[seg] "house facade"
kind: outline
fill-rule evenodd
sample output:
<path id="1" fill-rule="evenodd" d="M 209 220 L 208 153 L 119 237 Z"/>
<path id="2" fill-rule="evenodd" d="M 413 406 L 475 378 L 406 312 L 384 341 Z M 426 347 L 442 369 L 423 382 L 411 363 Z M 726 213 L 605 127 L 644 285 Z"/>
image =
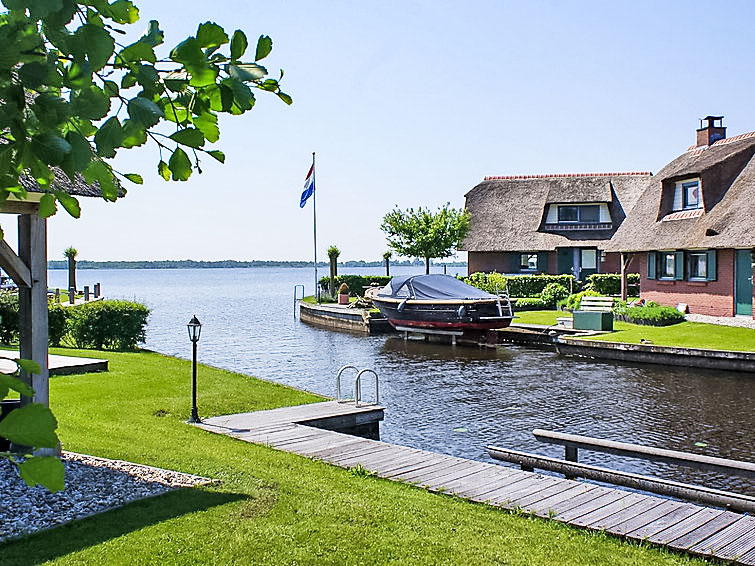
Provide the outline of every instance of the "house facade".
<path id="1" fill-rule="evenodd" d="M 468 251 L 468 273 L 480 271 L 516 274 L 572 274 L 582 280 L 594 273 L 619 271 L 619 253 L 606 251 L 606 246 L 624 220 L 628 211 L 633 207 L 652 175 L 646 172 L 628 173 L 567 174 L 487 177 L 466 194 L 466 207 L 471 215 L 470 230 L 460 249 Z"/>
<path id="2" fill-rule="evenodd" d="M 650 181 L 623 223 L 606 247 L 609 252 L 621 252 L 632 258 L 628 269 L 641 272 L 641 297 L 667 305 L 687 305 L 690 312 L 718 316 L 753 316 L 753 265 L 755 261 L 755 131 L 727 139 L 721 116 L 707 116 L 697 131 L 696 144 L 667 165 Z"/>

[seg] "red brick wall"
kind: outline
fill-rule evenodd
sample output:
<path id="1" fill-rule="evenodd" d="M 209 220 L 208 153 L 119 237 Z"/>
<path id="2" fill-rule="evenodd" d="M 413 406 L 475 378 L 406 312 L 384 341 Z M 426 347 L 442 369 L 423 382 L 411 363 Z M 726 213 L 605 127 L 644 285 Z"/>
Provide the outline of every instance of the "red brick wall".
<path id="1" fill-rule="evenodd" d="M 691 313 L 719 316 L 734 316 L 734 251 L 730 249 L 718 250 L 717 259 L 718 281 L 672 281 L 647 278 L 647 253 L 638 253 L 641 278 L 641 298 L 661 304 L 675 307 L 680 303 L 688 304 Z M 636 258 L 631 266 L 637 268 Z"/>
<path id="2" fill-rule="evenodd" d="M 504 252 L 468 252 L 468 273 L 471 274 L 477 272 L 487 272 L 496 271 L 500 273 L 505 273 L 510 265 L 509 258 L 509 254 Z"/>
<path id="3" fill-rule="evenodd" d="M 610 253 L 606 253 L 604 261 L 599 261 L 598 269 L 599 273 L 620 273 L 620 253 L 614 252 Z"/>

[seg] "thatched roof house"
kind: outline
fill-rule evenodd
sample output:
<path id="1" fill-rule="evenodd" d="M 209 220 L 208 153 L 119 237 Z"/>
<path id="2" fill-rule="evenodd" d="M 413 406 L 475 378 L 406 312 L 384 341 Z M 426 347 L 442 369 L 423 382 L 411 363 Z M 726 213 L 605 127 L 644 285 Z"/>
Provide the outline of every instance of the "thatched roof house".
<path id="1" fill-rule="evenodd" d="M 585 268 L 573 250 L 588 249 L 595 255 L 614 234 L 652 177 L 648 172 L 629 173 L 566 174 L 487 177 L 466 194 L 466 207 L 471 215 L 470 229 L 461 249 L 469 252 L 470 270 L 514 272 L 538 271 L 552 273 L 604 270 L 595 265 Z M 540 254 L 536 265 L 533 260 L 525 267 L 525 256 Z"/>

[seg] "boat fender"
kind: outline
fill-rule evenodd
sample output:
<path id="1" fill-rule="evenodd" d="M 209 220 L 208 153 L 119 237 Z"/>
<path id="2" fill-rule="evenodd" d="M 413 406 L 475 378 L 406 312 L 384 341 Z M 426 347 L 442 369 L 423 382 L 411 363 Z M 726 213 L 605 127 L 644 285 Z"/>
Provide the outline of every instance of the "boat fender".
<path id="1" fill-rule="evenodd" d="M 405 299 L 398 305 L 397 310 L 401 313 L 404 309 L 408 300 L 408 299 L 409 298 Z"/>
<path id="2" fill-rule="evenodd" d="M 458 318 L 464 318 L 466 315 L 466 307 L 465 305 L 461 305 L 457 311 Z"/>

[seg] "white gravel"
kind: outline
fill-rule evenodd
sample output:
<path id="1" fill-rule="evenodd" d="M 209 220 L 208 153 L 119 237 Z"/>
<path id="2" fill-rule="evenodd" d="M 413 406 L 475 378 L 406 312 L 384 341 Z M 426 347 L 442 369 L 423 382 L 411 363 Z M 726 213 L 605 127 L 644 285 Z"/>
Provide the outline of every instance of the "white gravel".
<path id="1" fill-rule="evenodd" d="M 119 507 L 133 501 L 162 494 L 177 488 L 210 484 L 214 481 L 202 477 L 116 460 L 111 460 L 67 452 L 61 457 L 65 468 L 65 490 L 53 494 L 40 486 L 30 488 L 20 478 L 14 464 L 0 457 L 0 542 L 50 528 L 78 519 Z"/>
<path id="2" fill-rule="evenodd" d="M 687 320 L 693 322 L 699 322 L 722 325 L 755 329 L 755 320 L 751 317 L 717 317 L 699 314 L 685 314 Z"/>

